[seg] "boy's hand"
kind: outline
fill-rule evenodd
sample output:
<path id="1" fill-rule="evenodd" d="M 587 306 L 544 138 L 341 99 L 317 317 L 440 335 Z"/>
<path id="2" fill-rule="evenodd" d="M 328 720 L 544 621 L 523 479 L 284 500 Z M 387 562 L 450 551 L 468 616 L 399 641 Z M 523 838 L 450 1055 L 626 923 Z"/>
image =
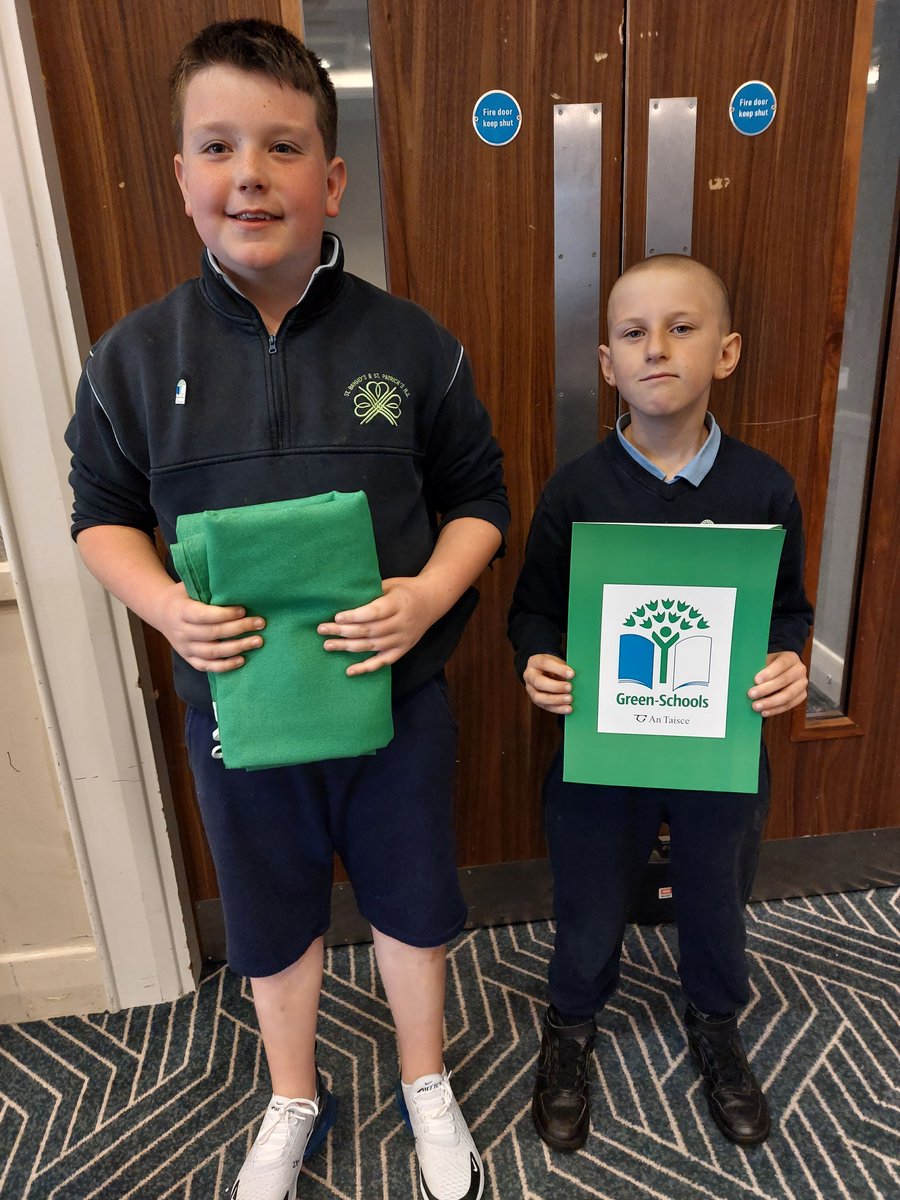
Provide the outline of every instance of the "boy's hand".
<path id="1" fill-rule="evenodd" d="M 262 638 L 252 633 L 265 627 L 263 618 L 247 615 L 243 607 L 206 605 L 189 597 L 183 583 L 172 581 L 160 561 L 153 541 L 145 532 L 128 526 L 103 525 L 86 528 L 78 536 L 78 549 L 88 569 L 110 591 L 140 617 L 161 632 L 175 650 L 195 669 L 215 673 L 231 671 L 245 664 L 244 654 L 262 645 Z"/>
<path id="2" fill-rule="evenodd" d="M 425 576 L 388 578 L 382 582 L 383 595 L 356 609 L 337 613 L 333 622 L 321 623 L 316 631 L 330 639 L 324 642 L 325 651 L 371 652 L 372 657 L 348 666 L 346 674 L 352 676 L 370 672 L 397 661 L 415 645 L 443 610 Z"/>
<path id="3" fill-rule="evenodd" d="M 475 517 L 460 517 L 449 521 L 441 530 L 430 558 L 417 576 L 388 578 L 382 581 L 383 595 L 355 609 L 337 613 L 333 621 L 320 624 L 316 632 L 330 639 L 323 644 L 326 651 L 370 652 L 372 657 L 350 665 L 345 672 L 350 676 L 371 672 L 397 661 L 415 645 L 430 626 L 447 612 L 490 562 L 502 540 L 500 531 L 492 522 Z"/>
<path id="4" fill-rule="evenodd" d="M 195 669 L 212 673 L 224 673 L 244 665 L 246 653 L 261 646 L 264 640 L 253 632 L 265 627 L 263 618 L 247 616 L 242 607 L 207 605 L 189 598 L 183 583 L 172 583 L 157 600 L 157 610 L 151 622 L 160 630 L 175 650 Z"/>
<path id="5" fill-rule="evenodd" d="M 794 651 L 780 651 L 767 654 L 766 667 L 754 677 L 754 685 L 748 692 L 753 709 L 766 718 L 790 710 L 803 702 L 807 695 L 807 670 L 805 665 Z"/>
<path id="6" fill-rule="evenodd" d="M 572 686 L 570 681 L 574 676 L 574 671 L 559 657 L 548 654 L 538 654 L 530 657 L 523 675 L 523 679 L 528 695 L 535 705 L 549 712 L 562 715 L 572 714 Z"/>

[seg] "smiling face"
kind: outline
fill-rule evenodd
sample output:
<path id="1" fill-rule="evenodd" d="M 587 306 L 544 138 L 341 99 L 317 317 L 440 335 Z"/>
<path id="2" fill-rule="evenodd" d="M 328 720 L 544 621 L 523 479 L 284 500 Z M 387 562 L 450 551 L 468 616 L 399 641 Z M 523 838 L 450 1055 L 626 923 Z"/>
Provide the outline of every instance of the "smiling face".
<path id="1" fill-rule="evenodd" d="M 741 335 L 727 331 L 727 309 L 715 277 L 705 267 L 687 258 L 680 262 L 648 265 L 628 272 L 617 281 L 611 293 L 608 307 L 609 345 L 600 346 L 601 367 L 606 381 L 617 389 L 629 405 L 634 423 L 671 421 L 703 423 L 712 380 L 726 378 L 735 369 L 740 355 Z"/>
<path id="2" fill-rule="evenodd" d="M 187 213 L 224 273 L 262 310 L 285 309 L 298 300 L 319 262 L 325 216 L 337 217 L 345 182 L 345 167 L 340 157 L 327 161 L 312 97 L 263 74 L 217 64 L 196 73 L 187 85 L 184 101 L 183 149 L 175 158 L 175 169 Z"/>

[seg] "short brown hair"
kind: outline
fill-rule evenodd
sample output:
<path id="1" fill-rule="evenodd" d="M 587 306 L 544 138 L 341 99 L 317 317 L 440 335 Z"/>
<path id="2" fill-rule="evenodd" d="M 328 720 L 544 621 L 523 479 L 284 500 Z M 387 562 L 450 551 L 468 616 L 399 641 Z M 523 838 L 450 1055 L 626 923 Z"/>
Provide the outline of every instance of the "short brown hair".
<path id="1" fill-rule="evenodd" d="M 648 257 L 634 264 L 623 273 L 620 279 L 630 274 L 657 267 L 676 269 L 695 269 L 707 278 L 719 301 L 721 321 L 726 332 L 731 332 L 732 315 L 729 295 L 726 287 L 719 275 L 705 264 L 686 255 L 666 253 Z"/>
<path id="2" fill-rule="evenodd" d="M 211 24 L 202 30 L 181 52 L 169 79 L 173 130 L 178 150 L 182 150 L 184 99 L 189 80 L 198 72 L 216 65 L 232 66 L 244 71 L 261 73 L 311 96 L 315 104 L 316 121 L 324 143 L 326 157 L 329 161 L 335 155 L 337 134 L 337 105 L 334 87 L 318 56 L 285 27 L 260 19 L 242 19 Z"/>

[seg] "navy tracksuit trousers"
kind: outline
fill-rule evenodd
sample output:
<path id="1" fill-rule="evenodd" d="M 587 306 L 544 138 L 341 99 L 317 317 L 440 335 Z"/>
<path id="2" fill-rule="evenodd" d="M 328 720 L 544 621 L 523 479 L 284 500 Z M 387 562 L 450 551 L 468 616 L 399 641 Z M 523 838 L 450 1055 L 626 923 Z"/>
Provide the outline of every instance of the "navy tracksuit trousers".
<path id="1" fill-rule="evenodd" d="M 544 821 L 554 879 L 556 938 L 549 974 L 550 1000 L 561 1013 L 585 1017 L 601 1009 L 616 989 L 623 932 L 661 823 L 669 823 L 671 873 L 679 943 L 679 973 L 685 996 L 701 1013 L 735 1013 L 750 999 L 744 912 L 756 868 L 769 795 L 768 761 L 762 746 L 757 794 L 647 789 L 567 783 L 562 780 L 562 751 L 557 753 L 544 784 Z"/>

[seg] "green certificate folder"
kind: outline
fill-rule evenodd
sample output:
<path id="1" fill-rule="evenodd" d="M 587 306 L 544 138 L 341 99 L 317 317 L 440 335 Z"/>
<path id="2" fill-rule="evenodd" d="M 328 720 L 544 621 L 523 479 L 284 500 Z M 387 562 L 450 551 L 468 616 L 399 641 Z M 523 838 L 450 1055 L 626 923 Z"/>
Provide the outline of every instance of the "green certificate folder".
<path id="1" fill-rule="evenodd" d="M 757 791 L 761 720 L 746 695 L 755 675 L 765 664 L 775 584 L 784 536 L 781 526 L 663 525 L 576 523 L 573 530 L 566 662 L 575 670 L 573 713 L 565 719 L 564 780 L 626 786 L 745 792 Z"/>
<path id="2" fill-rule="evenodd" d="M 324 651 L 317 624 L 332 620 L 336 612 L 357 607 L 381 594 L 381 581 L 368 502 L 364 493 L 330 493 L 305 498 L 183 515 L 176 522 L 177 542 L 171 546 L 173 562 L 192 598 L 216 605 L 238 604 L 266 618 L 263 647 L 247 654 L 245 664 L 232 672 L 208 674 L 219 727 L 223 762 L 227 768 L 257 769 L 368 754 L 386 745 L 393 737 L 390 668 L 348 678 L 346 666 L 369 655 Z"/>

